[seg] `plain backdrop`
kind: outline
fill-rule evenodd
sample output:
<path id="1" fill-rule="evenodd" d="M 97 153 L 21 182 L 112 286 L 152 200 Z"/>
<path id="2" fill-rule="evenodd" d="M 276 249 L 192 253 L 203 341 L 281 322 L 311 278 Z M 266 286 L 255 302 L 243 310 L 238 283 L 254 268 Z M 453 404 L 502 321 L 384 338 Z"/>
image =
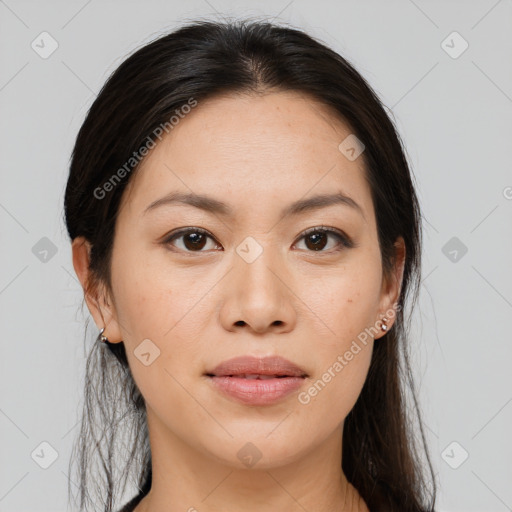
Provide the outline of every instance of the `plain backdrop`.
<path id="1" fill-rule="evenodd" d="M 416 180 L 423 213 L 424 261 L 421 296 L 414 322 L 414 369 L 439 488 L 438 510 L 454 512 L 500 512 L 512 509 L 512 449 L 510 439 L 512 416 L 511 328 L 512 308 L 512 4 L 511 0 L 447 1 L 407 0 L 385 1 L 235 1 L 219 0 L 175 1 L 41 1 L 0 0 L 0 242 L 0 310 L 2 330 L 0 368 L 0 512 L 54 512 L 67 510 L 67 472 L 72 440 L 76 434 L 84 368 L 84 331 L 88 310 L 81 314 L 82 291 L 72 267 L 70 245 L 62 219 L 64 190 L 72 145 L 86 112 L 108 76 L 129 53 L 160 34 L 196 17 L 263 16 L 302 28 L 348 58 L 381 96 L 403 139 Z M 92 322 L 87 343 L 97 334 Z"/>

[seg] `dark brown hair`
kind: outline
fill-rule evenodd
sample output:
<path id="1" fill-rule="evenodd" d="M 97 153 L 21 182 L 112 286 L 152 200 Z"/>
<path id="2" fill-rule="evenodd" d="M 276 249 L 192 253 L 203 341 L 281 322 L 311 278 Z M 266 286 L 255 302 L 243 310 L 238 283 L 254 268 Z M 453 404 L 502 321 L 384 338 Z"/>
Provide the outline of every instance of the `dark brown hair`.
<path id="1" fill-rule="evenodd" d="M 130 160 L 150 140 L 192 99 L 198 103 L 221 94 L 262 94 L 270 90 L 297 91 L 329 107 L 364 144 L 365 176 L 371 188 L 384 273 L 388 274 L 393 267 L 395 251 L 394 242 L 401 236 L 405 242 L 406 258 L 396 320 L 391 329 L 375 344 L 368 376 L 358 400 L 344 423 L 342 467 L 348 479 L 358 490 L 372 511 L 423 512 L 434 510 L 436 487 L 412 379 L 408 355 L 409 318 L 405 318 L 404 311 L 415 306 L 421 280 L 421 214 L 410 171 L 399 135 L 374 91 L 348 61 L 319 41 L 297 29 L 262 21 L 237 20 L 222 22 L 197 20 L 147 44 L 128 57 L 112 74 L 94 101 L 78 134 L 72 156 L 65 196 L 65 222 L 71 240 L 83 235 L 91 244 L 91 290 L 100 283 L 111 293 L 110 268 L 115 224 L 123 191 L 138 168 L 138 163 Z M 128 478 L 141 490 L 136 503 L 149 491 L 151 484 L 151 458 L 143 399 L 130 373 L 123 342 L 102 347 L 95 342 L 88 355 L 81 431 L 75 446 L 79 480 L 80 510 L 99 509 L 95 499 L 101 500 L 101 508 L 107 511 L 115 510 L 117 493 L 123 492 Z M 417 432 L 421 441 L 421 450 L 415 445 Z"/>

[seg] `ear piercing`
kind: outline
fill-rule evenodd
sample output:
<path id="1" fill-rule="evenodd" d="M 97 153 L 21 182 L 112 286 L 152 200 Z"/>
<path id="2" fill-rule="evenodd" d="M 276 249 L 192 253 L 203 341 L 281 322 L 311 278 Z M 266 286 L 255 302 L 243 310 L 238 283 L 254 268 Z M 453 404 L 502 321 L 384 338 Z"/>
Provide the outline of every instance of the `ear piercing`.
<path id="1" fill-rule="evenodd" d="M 108 342 L 108 338 L 104 336 L 103 337 L 103 333 L 105 329 L 106 328 L 102 327 L 99 334 L 101 338 L 100 338 L 102 343 L 106 343 Z"/>

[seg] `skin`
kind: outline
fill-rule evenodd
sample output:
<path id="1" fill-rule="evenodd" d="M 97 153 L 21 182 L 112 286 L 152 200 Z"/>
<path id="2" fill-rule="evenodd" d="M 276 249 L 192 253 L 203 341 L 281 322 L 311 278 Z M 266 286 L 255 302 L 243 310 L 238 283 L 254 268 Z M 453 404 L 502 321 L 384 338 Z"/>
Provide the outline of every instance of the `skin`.
<path id="1" fill-rule="evenodd" d="M 124 194 L 116 227 L 112 260 L 112 295 L 104 301 L 101 287 L 85 297 L 96 324 L 112 342 L 124 342 L 132 374 L 145 399 L 153 461 L 153 487 L 135 510 L 139 512 L 209 511 L 368 511 L 366 505 L 341 470 L 343 421 L 358 398 L 368 372 L 374 340 L 370 341 L 306 406 L 298 400 L 296 392 L 280 402 L 265 406 L 247 406 L 216 391 L 204 373 L 226 359 L 241 355 L 281 355 L 304 369 L 309 375 L 300 391 L 309 389 L 365 329 L 377 325 L 399 298 L 405 252 L 401 238 L 397 244 L 397 264 L 389 280 L 383 275 L 373 206 L 362 157 L 350 162 L 337 147 L 351 133 L 350 128 L 325 107 L 300 93 L 279 91 L 257 96 L 221 96 L 198 104 L 148 155 Z M 172 191 L 203 193 L 230 204 L 235 215 L 230 219 L 183 204 L 163 206 L 143 214 L 147 205 Z M 340 190 L 360 204 L 364 216 L 349 206 L 337 204 L 279 220 L 280 209 L 298 199 Z M 340 229 L 358 245 L 346 249 L 334 235 L 327 236 L 320 252 L 312 249 L 311 237 L 301 236 L 304 230 L 324 225 Z M 200 227 L 212 234 L 198 251 L 182 237 L 165 244 L 165 234 L 182 227 Z M 72 244 L 74 268 L 86 292 L 90 244 L 79 237 Z M 248 235 L 256 239 L 264 251 L 253 263 L 247 263 L 235 250 Z M 160 356 L 146 367 L 133 352 L 147 338 L 160 349 Z M 249 441 L 258 448 L 262 458 L 250 468 L 236 454 Z M 387 318 L 390 329 L 395 317 Z M 379 330 L 375 341 L 385 333 Z"/>

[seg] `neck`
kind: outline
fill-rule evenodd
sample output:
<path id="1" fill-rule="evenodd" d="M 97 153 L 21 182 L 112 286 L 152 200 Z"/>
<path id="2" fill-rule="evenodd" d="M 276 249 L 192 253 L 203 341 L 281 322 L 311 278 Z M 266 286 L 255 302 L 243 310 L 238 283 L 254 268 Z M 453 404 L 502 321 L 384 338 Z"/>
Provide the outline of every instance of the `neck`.
<path id="1" fill-rule="evenodd" d="M 306 510 L 318 512 L 368 512 L 368 508 L 357 491 L 347 480 L 341 468 L 341 450 L 342 426 L 320 445 L 312 447 L 309 452 L 284 464 L 276 465 L 268 464 L 264 467 L 239 468 L 236 464 L 218 460 L 207 454 L 198 447 L 187 444 L 167 430 L 148 407 L 148 425 L 152 455 L 152 486 L 150 491 L 135 509 L 135 512 L 211 512 L 221 510 L 225 512 L 261 512 L 271 510 L 282 510 L 288 512 L 302 512 Z"/>

